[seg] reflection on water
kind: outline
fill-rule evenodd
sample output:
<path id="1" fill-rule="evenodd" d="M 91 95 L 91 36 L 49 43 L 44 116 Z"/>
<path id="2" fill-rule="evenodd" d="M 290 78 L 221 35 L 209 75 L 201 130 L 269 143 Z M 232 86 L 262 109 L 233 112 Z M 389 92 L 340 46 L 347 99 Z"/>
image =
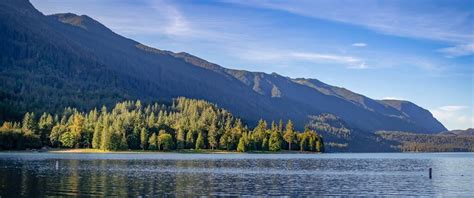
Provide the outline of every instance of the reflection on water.
<path id="1" fill-rule="evenodd" d="M 293 196 L 316 195 L 422 195 L 426 196 L 441 195 L 463 196 L 474 195 L 474 153 L 437 153 L 419 154 L 415 153 L 401 154 L 242 154 L 64 154 L 38 153 L 0 153 L 0 197 L 34 196 L 86 195 L 124 196 L 167 195 L 185 196 L 196 195 L 286 195 Z M 429 180 L 427 169 L 433 167 L 433 179 Z M 56 162 L 60 164 L 56 171 Z"/>

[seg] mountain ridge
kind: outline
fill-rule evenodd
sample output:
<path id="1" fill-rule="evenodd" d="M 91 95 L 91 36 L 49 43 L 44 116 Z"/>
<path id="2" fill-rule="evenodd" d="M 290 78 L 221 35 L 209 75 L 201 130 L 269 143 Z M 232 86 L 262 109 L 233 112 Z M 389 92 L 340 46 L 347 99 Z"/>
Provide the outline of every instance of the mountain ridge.
<path id="1" fill-rule="evenodd" d="M 427 111 L 416 105 L 403 104 L 405 108 L 398 109 L 384 101 L 374 100 L 346 89 L 329 85 L 315 79 L 291 78 L 274 73 L 252 72 L 241 70 L 229 69 L 184 52 L 176 53 L 150 47 L 119 35 L 97 21 L 87 16 L 68 13 L 45 16 L 39 12 L 26 0 L 14 1 L 8 0 L 0 3 L 2 31 L 0 35 L 8 40 L 0 49 L 2 54 L 1 80 L 6 83 L 2 85 L 3 92 L 0 96 L 6 102 L 2 110 L 8 112 L 13 111 L 24 112 L 28 109 L 40 109 L 33 101 L 42 101 L 36 103 L 46 103 L 48 109 L 56 109 L 62 106 L 76 106 L 86 108 L 92 108 L 102 104 L 111 104 L 121 99 L 168 100 L 181 96 L 207 100 L 231 111 L 251 125 L 255 124 L 262 117 L 267 120 L 293 119 L 300 130 L 308 121 L 310 116 L 325 113 L 335 114 L 352 127 L 366 131 L 389 130 L 408 131 L 426 133 L 437 133 L 447 129 Z M 36 96 L 35 86 L 39 86 L 54 96 Z M 31 103 L 14 109 L 8 105 L 18 105 L 17 99 Z M 31 82 L 19 81 L 12 76 L 26 75 Z M 75 99 L 67 100 L 64 94 L 52 93 L 59 91 L 66 92 Z M 60 86 L 70 89 L 81 87 L 78 92 L 63 91 Z M 47 97 L 63 98 L 67 103 L 63 104 Z M 34 92 L 16 93 L 17 87 Z M 16 116 L 3 115 L 0 119 L 9 119 Z M 25 49 L 26 44 L 39 48 Z M 15 50 L 22 52 L 21 56 L 13 54 Z M 56 79 L 55 85 L 45 79 Z M 11 23 L 6 19 L 14 19 L 15 23 Z M 53 75 L 46 73 L 47 70 L 53 71 Z M 93 94 L 89 99 L 83 95 Z M 13 33 L 21 32 L 22 37 Z M 67 82 L 67 77 L 72 78 L 71 82 Z M 107 96 L 102 101 L 100 95 Z M 38 57 L 49 57 L 44 60 Z M 8 83 L 14 79 L 16 83 Z"/>

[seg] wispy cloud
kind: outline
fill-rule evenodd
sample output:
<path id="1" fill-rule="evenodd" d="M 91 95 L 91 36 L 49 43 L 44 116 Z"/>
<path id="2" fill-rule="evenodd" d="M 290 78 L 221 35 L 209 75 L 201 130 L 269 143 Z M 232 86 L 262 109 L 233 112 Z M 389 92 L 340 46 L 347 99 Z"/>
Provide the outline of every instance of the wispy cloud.
<path id="1" fill-rule="evenodd" d="M 387 1 L 383 3 L 373 0 L 369 0 L 361 2 L 357 1 L 333 0 L 321 0 L 317 1 L 307 0 L 298 1 L 298 3 L 291 1 L 269 1 L 249 0 L 245 1 L 229 0 L 229 2 L 255 7 L 279 10 L 299 15 L 351 24 L 365 27 L 380 33 L 404 37 L 434 40 L 456 45 L 454 47 L 445 49 L 439 51 L 456 56 L 473 54 L 469 44 L 474 40 L 474 35 L 472 29 L 472 20 L 473 12 L 468 9 L 461 10 L 451 7 L 442 6 L 435 3 L 426 4 L 422 9 L 412 9 L 414 5 L 403 1 Z"/>
<path id="2" fill-rule="evenodd" d="M 353 43 L 352 46 L 355 47 L 365 47 L 368 45 L 365 43 Z"/>
<path id="3" fill-rule="evenodd" d="M 459 129 L 474 128 L 474 115 L 469 111 L 470 107 L 461 105 L 450 105 L 446 106 L 442 106 L 431 110 L 431 111 L 435 118 L 436 118 L 446 125 L 448 129 Z"/>
<path id="4" fill-rule="evenodd" d="M 151 7 L 157 11 L 155 12 L 159 14 L 165 18 L 167 23 L 163 24 L 164 27 L 163 32 L 164 34 L 180 36 L 186 36 L 194 34 L 193 29 L 190 24 L 185 17 L 177 7 L 170 3 L 161 1 L 152 1 L 151 6 Z"/>
<path id="5" fill-rule="evenodd" d="M 360 58 L 349 56 L 344 56 L 332 54 L 311 53 L 301 52 L 295 52 L 288 54 L 292 57 L 300 59 L 307 60 L 319 63 L 322 62 L 327 62 L 340 63 L 345 65 L 349 68 L 356 69 L 364 69 L 368 68 L 364 60 L 361 60 Z"/>
<path id="6" fill-rule="evenodd" d="M 463 44 L 451 47 L 439 49 L 438 51 L 445 54 L 446 56 L 450 58 L 455 57 L 473 55 L 474 53 L 474 43 L 469 43 L 471 44 Z"/>
<path id="7" fill-rule="evenodd" d="M 326 53 L 322 53 L 310 51 L 286 50 L 264 49 L 257 48 L 249 49 L 251 48 L 240 49 L 237 53 L 233 54 L 242 59 L 252 60 L 257 61 L 264 62 L 272 64 L 276 62 L 283 63 L 291 63 L 296 64 L 296 62 L 304 61 L 319 65 L 332 64 L 340 65 L 349 69 L 368 69 L 368 67 L 363 59 L 357 57 L 345 55 Z"/>

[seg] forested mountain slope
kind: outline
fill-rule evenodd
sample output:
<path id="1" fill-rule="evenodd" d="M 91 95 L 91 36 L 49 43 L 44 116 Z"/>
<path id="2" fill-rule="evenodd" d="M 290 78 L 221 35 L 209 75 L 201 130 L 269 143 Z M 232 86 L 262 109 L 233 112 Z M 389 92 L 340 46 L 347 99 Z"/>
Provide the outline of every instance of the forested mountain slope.
<path id="1" fill-rule="evenodd" d="M 88 110 L 105 104 L 110 106 L 125 99 L 140 99 L 144 101 L 169 101 L 173 98 L 184 96 L 189 98 L 204 99 L 229 110 L 253 127 L 261 117 L 267 120 L 290 119 L 295 121 L 296 128 L 300 129 L 311 120 L 309 116 L 330 113 L 336 115 L 347 123 L 348 127 L 368 132 L 380 130 L 404 131 L 434 133 L 447 130 L 428 111 L 415 105 L 404 105 L 400 108 L 391 102 L 373 100 L 345 89 L 328 85 L 313 79 L 293 79 L 279 75 L 228 69 L 186 53 L 175 53 L 149 47 L 115 33 L 92 18 L 68 13 L 46 16 L 39 12 L 26 0 L 2 0 L 0 4 L 0 88 L 0 120 L 18 120 L 27 111 L 44 112 L 58 112 L 68 105 L 83 110 Z"/>

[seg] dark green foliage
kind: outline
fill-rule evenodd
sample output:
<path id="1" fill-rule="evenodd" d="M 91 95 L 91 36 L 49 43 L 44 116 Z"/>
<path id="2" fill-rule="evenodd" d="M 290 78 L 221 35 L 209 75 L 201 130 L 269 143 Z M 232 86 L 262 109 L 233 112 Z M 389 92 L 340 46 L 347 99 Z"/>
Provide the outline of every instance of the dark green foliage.
<path id="1" fill-rule="evenodd" d="M 317 131 L 320 135 L 324 136 L 324 143 L 327 143 L 325 148 L 324 144 L 320 145 L 322 150 L 328 149 L 328 152 L 369 152 L 373 151 L 384 152 L 392 152 L 395 150 L 389 146 L 378 141 L 376 136 L 372 133 L 362 131 L 352 127 L 342 119 L 332 114 L 324 113 L 314 116 L 310 116 L 310 120 L 307 126 L 311 129 Z"/>
<path id="2" fill-rule="evenodd" d="M 435 134 L 419 134 L 403 132 L 395 131 L 380 131 L 375 134 L 381 137 L 384 141 L 388 141 L 390 145 L 400 151 L 419 152 L 460 152 L 458 151 L 467 152 L 474 152 L 474 136 L 470 135 L 457 135 Z"/>
<path id="3" fill-rule="evenodd" d="M 44 113 L 43 113 L 39 120 L 38 125 L 40 136 L 41 141 L 44 146 L 50 142 L 49 138 L 53 125 L 53 118 L 50 114 Z"/>
<path id="4" fill-rule="evenodd" d="M 143 106 L 140 101 L 135 102 L 129 101 L 118 103 L 109 111 L 104 107 L 99 113 L 95 108 L 87 113 L 70 108 L 64 109 L 63 113 L 54 115 L 55 119 L 49 113 L 43 113 L 39 120 L 35 120 L 34 113 L 25 113 L 21 128 L 17 123 L 5 122 L 0 134 L 2 141 L 1 149 L 13 149 L 36 148 L 43 146 L 73 148 L 92 148 L 106 150 L 146 149 L 153 150 L 167 150 L 188 148 L 193 149 L 219 148 L 244 152 L 255 150 L 270 151 L 277 151 L 281 149 L 281 133 L 279 128 L 273 121 L 271 129 L 267 128 L 266 121 L 260 120 L 259 124 L 252 132 L 237 118 L 227 111 L 203 100 L 198 100 L 182 98 L 178 98 L 170 105 L 161 105 L 157 103 Z M 289 120 L 288 130 L 292 130 L 292 124 Z M 308 149 L 315 152 L 315 149 Z"/>
<path id="5" fill-rule="evenodd" d="M 17 150 L 28 148 L 40 148 L 41 146 L 41 141 L 39 136 L 34 134 L 29 131 L 22 131 L 21 129 L 17 128 L 11 128 L 11 126 L 7 126 L 5 123 L 0 129 L 0 150 L 8 150 L 12 149 Z"/>

